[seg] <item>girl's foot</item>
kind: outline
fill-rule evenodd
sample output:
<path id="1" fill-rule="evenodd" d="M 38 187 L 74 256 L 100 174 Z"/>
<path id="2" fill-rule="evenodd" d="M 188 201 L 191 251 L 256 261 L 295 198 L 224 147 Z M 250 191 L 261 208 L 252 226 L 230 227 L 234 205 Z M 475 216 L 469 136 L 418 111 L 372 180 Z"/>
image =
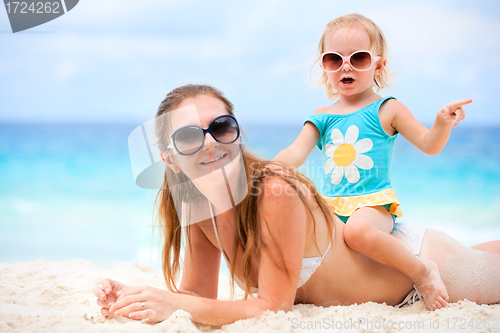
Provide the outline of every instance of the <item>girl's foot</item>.
<path id="1" fill-rule="evenodd" d="M 432 260 L 428 260 L 423 263 L 426 269 L 419 279 L 417 279 L 414 281 L 417 288 L 430 310 L 434 310 L 439 309 L 445 307 L 448 303 L 449 297 L 445 285 L 441 279 L 437 265 L 432 261 Z"/>

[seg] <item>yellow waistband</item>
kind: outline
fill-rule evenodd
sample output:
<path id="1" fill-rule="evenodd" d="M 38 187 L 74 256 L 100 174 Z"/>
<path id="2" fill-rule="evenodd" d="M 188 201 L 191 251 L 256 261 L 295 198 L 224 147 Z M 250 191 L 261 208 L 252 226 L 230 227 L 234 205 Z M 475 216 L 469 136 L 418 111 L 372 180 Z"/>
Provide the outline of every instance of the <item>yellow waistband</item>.
<path id="1" fill-rule="evenodd" d="M 399 209 L 400 204 L 393 189 L 389 188 L 384 190 L 369 194 L 356 196 L 336 197 L 329 197 L 323 196 L 323 197 L 331 207 L 335 209 L 336 214 L 344 216 L 350 216 L 356 209 L 367 206 L 379 206 L 389 204 L 391 204 L 389 211 L 392 214 L 397 217 L 404 216 L 400 208 Z"/>

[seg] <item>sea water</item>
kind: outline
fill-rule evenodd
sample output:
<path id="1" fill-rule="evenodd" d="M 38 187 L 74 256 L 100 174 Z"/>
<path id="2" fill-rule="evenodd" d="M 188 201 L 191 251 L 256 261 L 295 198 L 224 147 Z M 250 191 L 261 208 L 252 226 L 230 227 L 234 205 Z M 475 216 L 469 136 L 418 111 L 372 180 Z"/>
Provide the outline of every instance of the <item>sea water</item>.
<path id="1" fill-rule="evenodd" d="M 155 225 L 153 207 L 156 191 L 141 189 L 135 185 L 128 152 L 127 137 L 138 124 L 68 124 L 64 125 L 4 124 L 0 126 L 0 261 L 7 262 L 35 260 L 42 257 L 48 260 L 63 260 L 81 258 L 103 265 L 113 262 L 134 260 L 157 267 L 160 250 L 159 231 Z M 439 155 L 429 156 L 421 152 L 401 137 L 397 141 L 392 170 L 392 182 L 398 196 L 404 215 L 401 220 L 417 222 L 445 231 L 467 246 L 500 238 L 500 128 L 470 128 L 461 126 L 453 129 L 449 142 Z M 243 141 L 247 149 L 266 157 L 272 157 L 293 142 L 301 129 L 301 124 L 268 124 L 246 121 L 241 124 L 245 134 Z M 323 164 L 320 152 L 316 147 L 301 170 L 321 187 Z"/>

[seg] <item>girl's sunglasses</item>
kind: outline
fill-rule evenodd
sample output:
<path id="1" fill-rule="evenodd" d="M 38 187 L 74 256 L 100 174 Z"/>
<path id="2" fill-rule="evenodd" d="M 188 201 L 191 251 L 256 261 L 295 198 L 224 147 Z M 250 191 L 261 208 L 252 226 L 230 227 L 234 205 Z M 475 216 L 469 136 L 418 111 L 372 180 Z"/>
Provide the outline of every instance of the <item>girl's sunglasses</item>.
<path id="1" fill-rule="evenodd" d="M 166 147 L 169 148 L 175 147 L 178 153 L 182 155 L 193 155 L 201 149 L 205 143 L 205 137 L 206 133 L 210 133 L 213 138 L 218 142 L 225 144 L 229 144 L 234 142 L 239 138 L 240 132 L 239 126 L 234 116 L 230 115 L 223 115 L 213 119 L 206 130 L 201 127 L 196 125 L 188 125 L 180 128 L 173 132 L 171 136 L 171 143 Z"/>
<path id="2" fill-rule="evenodd" d="M 354 52 L 349 56 L 345 57 L 335 52 L 326 52 L 321 55 L 320 61 L 320 65 L 322 69 L 326 72 L 336 72 L 340 70 L 343 66 L 345 62 L 348 62 L 353 69 L 359 71 L 365 71 L 370 69 L 375 62 L 381 59 L 378 55 L 374 57 L 370 51 L 361 50 Z"/>

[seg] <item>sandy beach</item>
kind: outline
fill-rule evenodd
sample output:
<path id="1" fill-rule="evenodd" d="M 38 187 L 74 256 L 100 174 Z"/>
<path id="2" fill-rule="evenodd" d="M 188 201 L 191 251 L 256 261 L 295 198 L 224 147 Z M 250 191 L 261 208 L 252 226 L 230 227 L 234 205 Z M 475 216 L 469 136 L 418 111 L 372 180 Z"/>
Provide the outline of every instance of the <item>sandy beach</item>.
<path id="1" fill-rule="evenodd" d="M 85 260 L 75 260 L 51 262 L 44 259 L 34 261 L 9 264 L 0 262 L 0 332 L 202 332 L 330 332 L 337 331 L 360 332 L 426 332 L 430 331 L 463 332 L 500 332 L 500 304 L 490 305 L 480 305 L 467 301 L 451 304 L 447 308 L 431 312 L 427 310 L 421 301 L 409 306 L 398 309 L 382 304 L 370 303 L 348 306 L 333 306 L 326 308 L 310 305 L 297 305 L 288 313 L 281 311 L 277 313 L 268 312 L 256 318 L 238 321 L 232 324 L 219 327 L 194 324 L 187 312 L 177 311 L 167 320 L 158 324 L 154 324 L 111 316 L 107 318 L 101 315 L 91 290 L 104 278 L 111 278 L 129 285 L 148 285 L 163 288 L 164 284 L 161 272 L 135 262 L 115 263 L 106 268 L 99 267 Z M 227 275 L 221 275 L 219 290 L 219 299 L 230 299 L 229 279 Z M 241 299 L 244 293 L 235 286 L 235 299 Z"/>

